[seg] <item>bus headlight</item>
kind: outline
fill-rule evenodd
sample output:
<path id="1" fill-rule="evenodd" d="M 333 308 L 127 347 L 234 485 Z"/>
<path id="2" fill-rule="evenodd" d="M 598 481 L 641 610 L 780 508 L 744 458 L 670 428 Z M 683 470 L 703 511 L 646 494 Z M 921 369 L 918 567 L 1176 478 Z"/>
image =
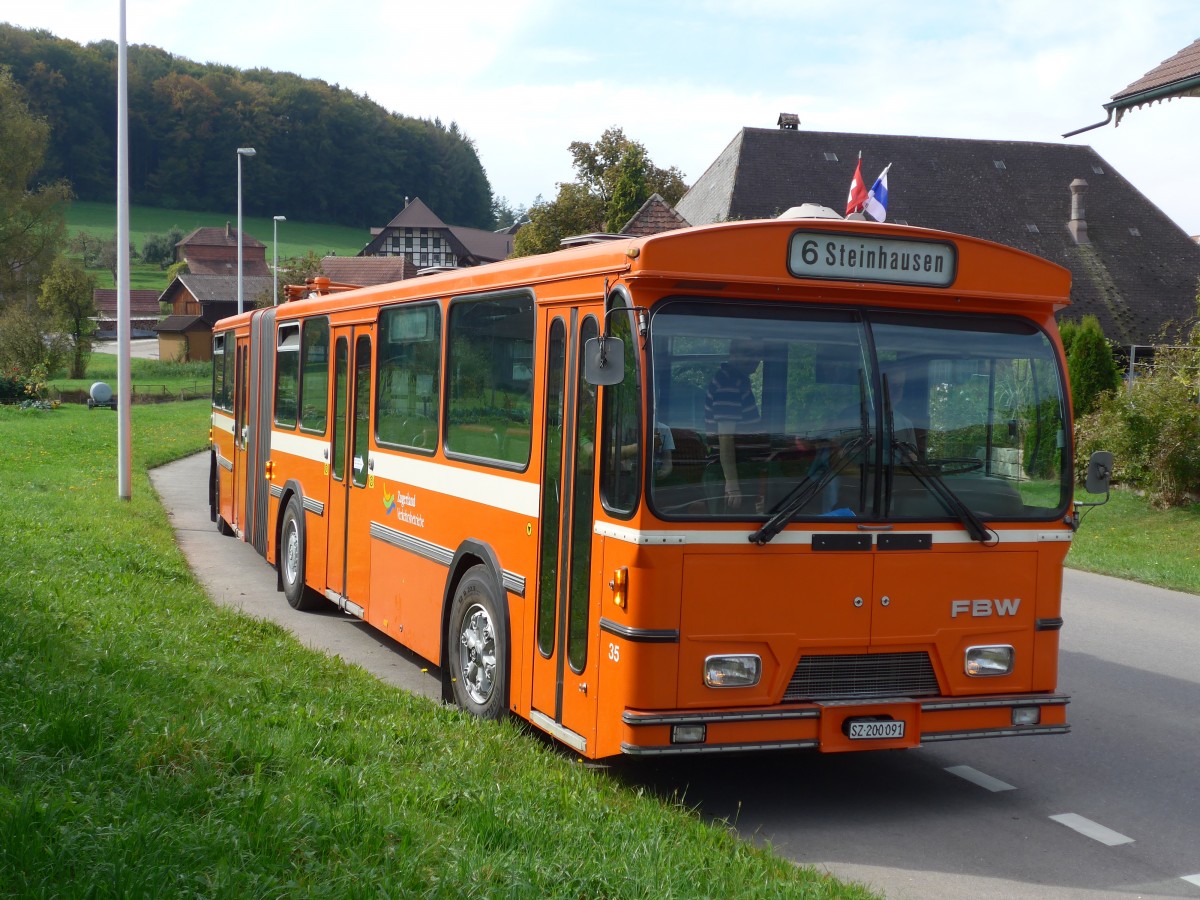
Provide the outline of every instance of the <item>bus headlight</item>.
<path id="1" fill-rule="evenodd" d="M 762 666 L 760 656 L 752 654 L 740 654 L 736 655 L 716 655 L 707 657 L 704 666 L 704 679 L 707 686 L 712 688 L 735 687 L 745 687 L 757 685 L 761 677 Z"/>
<path id="2" fill-rule="evenodd" d="M 1009 675 L 1012 671 L 1014 659 L 1014 649 L 1011 645 L 972 646 L 966 649 L 964 671 L 969 676 L 977 677 Z"/>

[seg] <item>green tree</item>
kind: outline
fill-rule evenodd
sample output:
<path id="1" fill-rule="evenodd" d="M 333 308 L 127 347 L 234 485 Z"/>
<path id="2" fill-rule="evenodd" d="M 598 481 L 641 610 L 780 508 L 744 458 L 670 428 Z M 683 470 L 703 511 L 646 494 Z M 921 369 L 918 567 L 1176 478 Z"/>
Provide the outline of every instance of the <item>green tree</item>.
<path id="1" fill-rule="evenodd" d="M 93 338 L 96 328 L 94 318 L 97 314 L 94 298 L 96 280 L 77 263 L 62 256 L 55 263 L 41 285 L 39 304 L 47 314 L 52 325 L 57 331 L 71 338 L 70 378 L 84 378 L 93 345 Z"/>
<path id="2" fill-rule="evenodd" d="M 178 226 L 174 226 L 165 234 L 152 233 L 147 235 L 143 243 L 141 254 L 142 262 L 149 264 L 158 264 L 162 269 L 166 269 L 174 260 L 175 246 L 184 236 L 182 231 Z"/>
<path id="3" fill-rule="evenodd" d="M 620 128 L 610 127 L 594 143 L 572 142 L 569 147 L 576 175 L 576 181 L 560 184 L 557 197 L 548 203 L 538 199 L 528 211 L 529 222 L 518 232 L 514 241 L 514 256 L 520 256 L 556 250 L 563 238 L 580 234 L 620 229 L 652 194 L 657 193 L 668 203 L 675 204 L 687 190 L 678 168 L 662 169 L 652 163 L 643 145 L 626 137 Z"/>
<path id="4" fill-rule="evenodd" d="M 1084 416 L 1094 411 L 1102 394 L 1117 390 L 1121 384 L 1121 374 L 1096 316 L 1084 316 L 1072 340 L 1067 362 L 1075 416 Z"/>
<path id="5" fill-rule="evenodd" d="M 528 212 L 529 222 L 518 231 L 514 239 L 514 257 L 549 252 L 559 249 L 562 239 L 575 235 L 604 231 L 605 205 L 601 198 L 589 192 L 584 185 L 575 182 L 559 183 L 558 197 L 550 203 L 537 199 Z"/>
<path id="6" fill-rule="evenodd" d="M 65 233 L 62 207 L 70 199 L 70 190 L 65 181 L 39 185 L 36 181 L 49 140 L 49 128 L 46 122 L 31 114 L 7 67 L 0 67 L 0 152 L 0 305 L 5 305 L 15 298 L 27 302 L 35 296 L 36 288 L 61 248 Z"/>

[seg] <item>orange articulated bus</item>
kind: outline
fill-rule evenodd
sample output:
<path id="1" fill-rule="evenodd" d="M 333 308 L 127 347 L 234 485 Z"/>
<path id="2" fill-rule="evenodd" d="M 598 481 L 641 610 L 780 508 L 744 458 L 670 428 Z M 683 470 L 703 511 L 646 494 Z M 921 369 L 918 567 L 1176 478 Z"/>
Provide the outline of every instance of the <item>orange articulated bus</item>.
<path id="1" fill-rule="evenodd" d="M 279 572 L 279 585 L 294 608 L 333 603 L 441 667 L 444 698 L 482 717 L 520 716 L 588 758 L 806 747 L 834 751 L 912 747 L 944 739 L 1065 733 L 1067 696 L 1057 691 L 1062 566 L 1074 530 L 1071 413 L 1054 313 L 1068 304 L 1069 274 L 1057 265 L 1002 245 L 924 229 L 831 218 L 797 218 L 722 224 L 620 239 L 370 288 L 333 290 L 318 280 L 305 297 L 223 320 L 215 329 L 210 506 L 217 527 L 250 542 Z"/>

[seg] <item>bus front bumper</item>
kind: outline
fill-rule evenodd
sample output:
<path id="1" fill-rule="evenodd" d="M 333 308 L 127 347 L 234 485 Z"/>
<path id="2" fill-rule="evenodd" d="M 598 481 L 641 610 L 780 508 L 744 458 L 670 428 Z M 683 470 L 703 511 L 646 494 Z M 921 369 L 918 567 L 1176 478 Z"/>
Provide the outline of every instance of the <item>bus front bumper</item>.
<path id="1" fill-rule="evenodd" d="M 626 710 L 622 717 L 624 733 L 620 751 L 628 755 L 663 755 L 791 749 L 814 749 L 831 752 L 913 748 L 928 743 L 951 740 L 1028 735 L 1064 734 L 1070 731 L 1064 710 L 1070 698 L 1060 692 L 982 697 L 880 698 L 819 702 L 772 707 L 685 711 L 652 711 Z"/>

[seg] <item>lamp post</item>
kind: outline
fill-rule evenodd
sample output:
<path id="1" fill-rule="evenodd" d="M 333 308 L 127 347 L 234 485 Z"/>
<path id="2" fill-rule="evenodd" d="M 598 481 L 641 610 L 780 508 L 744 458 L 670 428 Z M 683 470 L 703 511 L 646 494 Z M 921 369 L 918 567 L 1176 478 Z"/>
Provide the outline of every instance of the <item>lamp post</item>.
<path id="1" fill-rule="evenodd" d="M 237 148 L 238 177 L 237 186 L 237 291 L 238 313 L 243 313 L 243 248 L 242 225 L 242 157 L 253 157 L 256 153 L 255 149 L 250 147 Z"/>
<path id="2" fill-rule="evenodd" d="M 274 223 L 273 246 L 273 305 L 278 305 L 278 223 L 282 221 L 286 221 L 286 217 L 282 215 L 276 215 L 273 217 Z"/>

